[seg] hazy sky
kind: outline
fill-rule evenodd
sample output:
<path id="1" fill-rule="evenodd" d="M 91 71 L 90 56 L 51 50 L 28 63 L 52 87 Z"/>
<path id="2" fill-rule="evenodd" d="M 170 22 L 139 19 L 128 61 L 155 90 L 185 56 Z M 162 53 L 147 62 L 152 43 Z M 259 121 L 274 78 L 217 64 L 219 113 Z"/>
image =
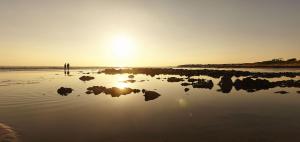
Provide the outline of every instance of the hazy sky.
<path id="1" fill-rule="evenodd" d="M 104 66 L 157 66 L 176 65 L 190 63 L 231 63 L 260 61 L 279 57 L 286 58 L 295 57 L 300 59 L 300 0 L 118 0 L 0 0 L 0 65 L 59 65 L 69 61 L 72 65 L 85 66 L 91 65 Z"/>

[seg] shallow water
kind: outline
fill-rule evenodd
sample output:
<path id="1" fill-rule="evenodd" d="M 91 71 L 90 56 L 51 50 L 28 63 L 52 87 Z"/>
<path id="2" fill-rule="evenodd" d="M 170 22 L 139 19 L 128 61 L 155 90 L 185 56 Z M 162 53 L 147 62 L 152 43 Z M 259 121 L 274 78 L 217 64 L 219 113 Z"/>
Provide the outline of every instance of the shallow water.
<path id="1" fill-rule="evenodd" d="M 192 89 L 188 92 L 184 92 L 184 87 L 179 84 L 183 82 L 173 83 L 167 82 L 165 78 L 170 76 L 163 75 L 153 77 L 142 75 L 135 75 L 136 83 L 123 83 L 122 81 L 128 80 L 128 74 L 114 75 L 96 74 L 97 70 L 72 70 L 69 76 L 60 70 L 34 70 L 26 71 L 0 71 L 0 123 L 4 123 L 14 128 L 21 140 L 25 142 L 55 142 L 59 141 L 68 142 L 97 142 L 102 141 L 125 142 L 143 141 L 148 142 L 164 142 L 173 141 L 183 142 L 187 141 L 224 142 L 258 141 L 273 142 L 300 141 L 300 94 L 296 93 L 300 88 L 277 88 L 250 93 L 233 89 L 230 93 L 226 94 L 217 91 L 220 87 L 216 85 L 219 80 L 203 76 L 199 77 L 213 80 L 215 85 L 213 89 Z M 136 89 L 145 89 L 158 92 L 162 96 L 150 101 L 146 101 L 142 93 L 132 94 L 115 97 L 103 94 L 95 95 L 85 93 L 87 88 L 95 85 L 109 87 L 128 87 Z M 62 96 L 57 93 L 59 87 L 69 87 L 75 90 L 67 96 Z M 84 82 L 78 79 L 89 71 L 89 76 L 94 76 L 94 80 Z M 285 90 L 290 94 L 275 94 L 274 92 Z M 158 81 L 157 77 L 163 78 Z"/>

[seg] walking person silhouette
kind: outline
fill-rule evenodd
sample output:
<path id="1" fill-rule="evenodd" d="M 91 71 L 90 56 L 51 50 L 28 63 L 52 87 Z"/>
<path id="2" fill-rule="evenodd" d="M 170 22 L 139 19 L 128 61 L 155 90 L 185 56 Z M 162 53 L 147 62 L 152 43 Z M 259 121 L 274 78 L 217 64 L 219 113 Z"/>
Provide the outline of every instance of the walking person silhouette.
<path id="1" fill-rule="evenodd" d="M 70 64 L 68 62 L 66 66 L 67 70 L 67 74 L 69 75 L 70 74 L 69 69 L 70 71 Z"/>

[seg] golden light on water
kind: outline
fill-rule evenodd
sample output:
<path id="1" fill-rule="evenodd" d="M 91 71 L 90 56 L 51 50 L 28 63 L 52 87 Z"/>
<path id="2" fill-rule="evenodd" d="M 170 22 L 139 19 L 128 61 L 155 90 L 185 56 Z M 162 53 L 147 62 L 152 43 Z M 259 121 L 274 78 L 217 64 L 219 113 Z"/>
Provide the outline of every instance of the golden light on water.
<path id="1" fill-rule="evenodd" d="M 130 84 L 123 82 L 128 79 L 127 76 L 118 76 L 116 79 L 116 81 L 114 85 L 114 87 L 121 88 L 119 89 L 123 89 L 130 86 L 128 85 Z"/>

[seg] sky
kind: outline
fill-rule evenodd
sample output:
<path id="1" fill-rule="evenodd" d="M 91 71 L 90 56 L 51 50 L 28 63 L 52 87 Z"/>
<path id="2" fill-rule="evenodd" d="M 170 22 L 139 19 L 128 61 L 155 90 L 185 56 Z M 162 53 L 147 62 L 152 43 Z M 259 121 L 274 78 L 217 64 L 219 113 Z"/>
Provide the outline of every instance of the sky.
<path id="1" fill-rule="evenodd" d="M 300 0 L 294 0 L 0 0 L 0 66 L 59 66 L 67 62 L 75 66 L 171 66 L 183 64 L 243 63 L 279 58 L 300 58 Z"/>

